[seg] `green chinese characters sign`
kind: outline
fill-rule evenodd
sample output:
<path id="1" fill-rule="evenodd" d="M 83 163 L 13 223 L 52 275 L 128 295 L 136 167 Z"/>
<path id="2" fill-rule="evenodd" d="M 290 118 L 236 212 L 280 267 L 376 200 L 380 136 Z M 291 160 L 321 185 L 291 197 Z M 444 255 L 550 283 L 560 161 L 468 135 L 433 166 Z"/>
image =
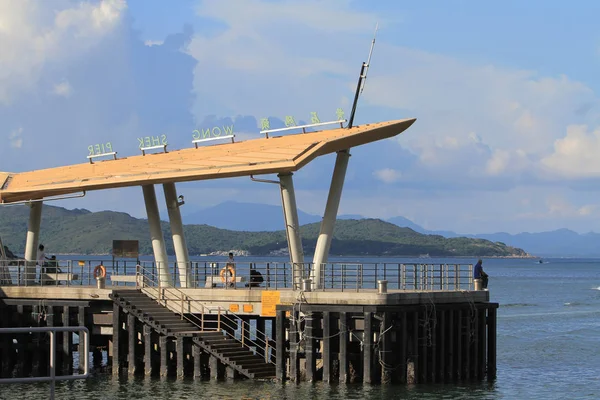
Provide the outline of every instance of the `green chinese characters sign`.
<path id="1" fill-rule="evenodd" d="M 294 117 L 290 115 L 284 117 L 284 123 L 287 128 L 295 127 L 298 126 Z M 270 124 L 270 120 L 267 118 L 261 118 L 260 121 L 261 131 L 267 131 L 271 129 Z M 317 113 L 318 112 L 310 112 L 310 124 L 321 124 L 322 122 Z M 335 113 L 337 119 L 334 121 L 329 122 L 341 122 L 345 120 L 344 115 L 344 111 L 340 108 L 338 108 Z"/>

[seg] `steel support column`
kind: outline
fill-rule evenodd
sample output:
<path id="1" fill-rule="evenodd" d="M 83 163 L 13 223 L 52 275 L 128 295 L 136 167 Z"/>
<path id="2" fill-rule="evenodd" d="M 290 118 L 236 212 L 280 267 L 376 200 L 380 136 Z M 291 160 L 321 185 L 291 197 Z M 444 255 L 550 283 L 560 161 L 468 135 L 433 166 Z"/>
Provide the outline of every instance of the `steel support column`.
<path id="1" fill-rule="evenodd" d="M 154 185 L 144 185 L 142 187 L 147 214 L 154 256 L 157 267 L 159 284 L 162 286 L 170 286 L 171 282 L 165 243 L 160 223 L 160 218 Z"/>
<path id="2" fill-rule="evenodd" d="M 36 278 L 36 265 L 39 236 L 43 203 L 41 202 L 30 203 L 30 211 L 27 234 L 26 239 L 25 254 L 24 254 L 26 262 L 24 280 L 25 284 L 30 285 L 34 283 Z"/>
<path id="3" fill-rule="evenodd" d="M 304 258 L 302 244 L 299 227 L 299 222 L 292 175 L 291 173 L 288 174 L 279 174 L 282 203 L 289 252 L 290 256 L 290 260 L 293 266 L 293 276 L 294 288 L 297 289 L 300 287 L 303 276 L 304 264 Z"/>
<path id="4" fill-rule="evenodd" d="M 333 232 L 341 198 L 345 177 L 350 156 L 349 150 L 337 152 L 337 155 L 324 215 L 320 228 L 320 232 L 317 241 L 313 261 L 313 270 L 311 276 L 313 289 L 320 288 L 322 279 L 321 267 L 323 263 L 327 263 Z"/>
<path id="5" fill-rule="evenodd" d="M 190 287 L 190 266 L 188 250 L 185 238 L 180 210 L 178 201 L 176 188 L 174 183 L 164 183 L 163 187 L 170 223 L 175 253 L 176 254 L 177 266 L 179 273 L 179 279 L 181 287 L 184 288 Z"/>

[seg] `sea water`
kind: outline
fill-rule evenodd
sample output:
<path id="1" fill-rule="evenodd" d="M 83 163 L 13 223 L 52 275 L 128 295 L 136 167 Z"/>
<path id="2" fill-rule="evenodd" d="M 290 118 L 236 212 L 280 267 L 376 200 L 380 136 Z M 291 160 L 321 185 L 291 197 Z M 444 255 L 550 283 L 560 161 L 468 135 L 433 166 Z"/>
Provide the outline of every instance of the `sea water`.
<path id="1" fill-rule="evenodd" d="M 484 270 L 491 276 L 489 285 L 491 301 L 499 303 L 497 335 L 497 379 L 493 382 L 414 385 L 381 385 L 306 383 L 299 384 L 244 381 L 201 381 L 152 378 L 116 378 L 109 374 L 97 373 L 87 381 L 59 382 L 56 387 L 56 399 L 199 399 L 203 398 L 222 399 L 435 399 L 600 399 L 600 259 L 548 259 L 542 264 L 530 259 L 484 259 Z M 40 399 L 48 397 L 49 384 L 0 385 L 0 399 Z M 344 258 L 347 262 L 380 262 L 475 263 L 474 259 L 384 259 Z"/>

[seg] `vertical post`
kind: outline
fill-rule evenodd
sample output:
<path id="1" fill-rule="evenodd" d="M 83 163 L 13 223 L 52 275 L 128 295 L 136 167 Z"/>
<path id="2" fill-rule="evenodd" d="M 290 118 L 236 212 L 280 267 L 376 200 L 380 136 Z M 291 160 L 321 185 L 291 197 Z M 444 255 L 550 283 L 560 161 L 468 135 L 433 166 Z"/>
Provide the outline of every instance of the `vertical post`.
<path id="1" fill-rule="evenodd" d="M 136 322 L 136 318 L 131 312 L 127 316 L 128 345 L 128 373 L 131 375 L 135 375 L 136 371 L 136 361 L 137 339 Z"/>
<path id="2" fill-rule="evenodd" d="M 294 289 L 299 288 L 303 277 L 304 263 L 304 257 L 300 233 L 300 229 L 293 181 L 291 172 L 288 174 L 279 174 L 281 195 L 288 245 L 293 271 L 293 275 Z"/>
<path id="3" fill-rule="evenodd" d="M 64 374 L 71 374 L 72 370 L 73 359 L 72 354 L 72 332 L 63 332 L 63 368 Z M 63 326 L 70 326 L 70 310 L 69 306 L 63 306 Z"/>
<path id="4" fill-rule="evenodd" d="M 31 285 L 35 282 L 36 276 L 36 265 L 38 244 L 43 204 L 42 202 L 34 202 L 30 204 L 30 209 L 28 226 L 25 249 L 25 255 L 26 265 L 24 269 L 25 274 L 24 279 L 26 285 Z"/>
<path id="5" fill-rule="evenodd" d="M 276 332 L 275 338 L 276 344 L 276 374 L 277 380 L 284 382 L 286 378 L 286 359 L 285 336 L 286 330 L 285 326 L 286 320 L 286 311 L 277 309 L 276 314 L 276 320 L 275 318 Z"/>
<path id="6" fill-rule="evenodd" d="M 496 318 L 497 310 L 493 305 L 488 308 L 487 327 L 487 379 L 490 381 L 495 380 L 496 376 Z"/>
<path id="7" fill-rule="evenodd" d="M 210 379 L 215 381 L 218 380 L 219 376 L 219 361 L 216 357 L 211 354 L 209 359 Z"/>
<path id="8" fill-rule="evenodd" d="M 152 376 L 152 354 L 153 350 L 152 341 L 152 330 L 150 326 L 144 323 L 143 327 L 144 349 L 144 370 L 146 376 Z"/>
<path id="9" fill-rule="evenodd" d="M 176 347 L 177 377 L 182 379 L 183 377 L 184 379 L 184 362 L 185 358 L 184 349 L 184 338 L 183 336 L 179 336 L 176 340 Z"/>
<path id="10" fill-rule="evenodd" d="M 256 330 L 257 354 L 264 358 L 264 357 L 268 355 L 264 353 L 269 349 L 266 344 L 268 340 L 267 336 L 265 332 L 265 319 L 259 316 L 256 320 Z"/>
<path id="11" fill-rule="evenodd" d="M 165 378 L 168 374 L 168 341 L 166 336 L 161 335 L 159 339 L 160 357 L 160 376 Z"/>
<path id="12" fill-rule="evenodd" d="M 486 368 L 486 310 L 487 309 L 483 308 L 479 310 L 478 309 L 479 317 L 478 321 L 479 325 L 478 330 L 479 342 L 478 353 L 479 363 L 478 361 L 479 369 L 477 375 L 477 379 L 480 380 L 484 379 Z"/>
<path id="13" fill-rule="evenodd" d="M 196 344 L 192 342 L 192 350 L 193 364 L 194 368 L 193 369 L 193 376 L 194 380 L 201 379 L 202 375 L 202 369 L 201 358 L 202 350 L 199 345 Z"/>
<path id="14" fill-rule="evenodd" d="M 332 380 L 331 378 L 332 368 L 331 350 L 332 344 L 332 329 L 331 321 L 332 319 L 331 312 L 327 311 L 323 311 L 323 348 L 322 352 L 323 374 L 323 381 L 329 384 Z"/>
<path id="15" fill-rule="evenodd" d="M 455 348 L 455 339 L 456 335 L 455 328 L 455 310 L 451 308 L 448 312 L 448 349 L 447 376 L 450 380 L 454 381 L 456 378 L 455 359 L 456 361 Z"/>
<path id="16" fill-rule="evenodd" d="M 154 256 L 157 267 L 159 278 L 159 282 L 160 286 L 171 286 L 171 281 L 169 271 L 168 260 L 165 243 L 162 230 L 160 223 L 160 218 L 154 185 L 144 185 L 142 187 L 146 209 Z"/>
<path id="17" fill-rule="evenodd" d="M 363 382 L 368 384 L 373 383 L 373 372 L 372 368 L 373 364 L 373 332 L 372 328 L 373 322 L 373 314 L 370 312 L 365 312 L 364 315 L 363 348 Z"/>
<path id="18" fill-rule="evenodd" d="M 316 381 L 316 341 L 314 338 L 314 328 L 319 325 L 315 322 L 319 322 L 319 313 L 311 312 L 306 315 L 305 320 L 305 346 L 306 368 L 306 379 L 308 382 L 312 382 Z"/>
<path id="19" fill-rule="evenodd" d="M 170 223 L 174 247 L 179 273 L 180 284 L 182 288 L 190 287 L 190 263 L 188 251 L 183 228 L 182 220 L 177 197 L 177 193 L 175 183 L 164 183 L 163 188 L 166 202 Z"/>
<path id="20" fill-rule="evenodd" d="M 440 382 L 445 382 L 446 378 L 446 343 L 448 335 L 446 324 L 446 318 L 447 310 L 443 309 L 445 310 L 440 310 L 440 324 L 439 333 L 440 333 L 438 338 L 439 342 L 439 354 L 440 358 L 439 367 L 439 374 L 438 374 Z"/>
<path id="21" fill-rule="evenodd" d="M 84 333 L 80 331 L 79 334 L 79 342 L 78 346 L 79 360 L 79 373 L 86 373 L 89 371 L 84 371 L 84 367 L 86 356 L 85 351 L 84 340 Z M 85 327 L 85 306 L 79 306 L 78 313 L 78 325 L 81 327 Z"/>
<path id="22" fill-rule="evenodd" d="M 297 322 L 299 315 L 298 311 L 292 311 L 292 317 L 290 321 L 289 337 L 290 345 L 290 377 L 291 381 L 296 383 L 299 382 L 300 376 L 300 366 L 298 353 L 299 351 L 299 341 L 298 322 Z"/>
<path id="23" fill-rule="evenodd" d="M 50 372 L 49 370 L 51 380 L 50 381 L 50 399 L 54 399 L 55 393 L 55 376 L 56 370 L 55 372 L 56 366 L 56 332 L 49 331 L 50 339 L 50 349 L 49 362 L 49 366 Z"/>
<path id="24" fill-rule="evenodd" d="M 348 343 L 349 337 L 348 318 L 348 314 L 345 312 L 339 312 L 339 327 L 340 331 L 339 338 L 339 383 L 347 383 L 348 381 L 349 364 L 348 363 Z"/>
<path id="25" fill-rule="evenodd" d="M 40 354 L 41 350 L 40 341 L 40 333 L 35 333 L 31 335 L 34 348 L 32 352 L 31 362 L 31 366 L 32 376 L 40 376 Z M 40 318 L 40 307 L 35 304 L 32 308 L 32 318 L 34 326 L 39 326 Z"/>
<path id="26" fill-rule="evenodd" d="M 463 349 L 464 335 L 468 336 L 468 332 L 467 334 L 465 328 L 463 325 L 463 312 L 460 308 L 456 312 L 456 328 L 457 336 L 456 361 L 456 371 L 458 380 L 462 380 L 465 378 L 463 370 Z"/>
<path id="27" fill-rule="evenodd" d="M 383 311 L 382 316 L 381 325 L 382 329 L 381 338 L 380 358 L 382 366 L 381 379 L 382 384 L 387 384 L 391 383 L 392 378 L 391 374 L 394 369 L 393 363 L 392 340 L 392 325 L 391 316 L 389 311 Z"/>
<path id="28" fill-rule="evenodd" d="M 402 310 L 401 315 L 401 336 L 397 339 L 400 343 L 400 372 L 399 377 L 400 383 L 406 383 L 407 371 L 407 353 L 408 347 L 407 338 L 408 334 L 407 325 L 407 312 Z"/>
<path id="29" fill-rule="evenodd" d="M 420 359 L 421 355 L 419 353 L 419 311 L 414 311 L 412 317 L 413 321 L 412 322 L 412 340 L 412 348 L 414 379 L 414 383 L 419 383 L 420 381 L 419 369 L 421 364 Z"/>
<path id="30" fill-rule="evenodd" d="M 320 228 L 320 232 L 317 241 L 313 261 L 313 272 L 311 275 L 313 289 L 317 289 L 322 287 L 322 283 L 321 268 L 322 264 L 327 263 L 332 237 L 340 202 L 350 154 L 349 150 L 338 151 L 337 155 L 324 215 Z"/>

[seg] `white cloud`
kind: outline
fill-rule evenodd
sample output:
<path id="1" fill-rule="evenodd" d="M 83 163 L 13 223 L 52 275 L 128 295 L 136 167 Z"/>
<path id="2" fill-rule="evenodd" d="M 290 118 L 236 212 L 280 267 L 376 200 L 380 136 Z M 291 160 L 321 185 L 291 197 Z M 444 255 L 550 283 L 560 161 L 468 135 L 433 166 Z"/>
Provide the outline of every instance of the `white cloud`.
<path id="1" fill-rule="evenodd" d="M 384 169 L 378 170 L 373 172 L 373 175 L 379 180 L 385 183 L 391 183 L 399 181 L 401 179 L 402 175 L 401 171 L 396 170 L 389 168 Z"/>
<path id="2" fill-rule="evenodd" d="M 76 4 L 67 0 L 59 0 L 51 2 L 42 2 L 31 0 L 21 0 L 17 1 L 3 0 L 0 3 L 0 83 L 0 103 L 10 104 L 22 90 L 35 87 L 41 72 L 47 64 L 69 62 L 72 58 L 84 56 L 86 50 L 91 48 L 112 31 L 118 25 L 126 8 L 126 2 L 122 0 L 103 0 L 99 3 L 83 2 Z"/>
<path id="3" fill-rule="evenodd" d="M 59 96 L 67 98 L 71 96 L 73 90 L 71 86 L 68 81 L 64 81 L 54 86 L 53 93 Z"/>
<path id="4" fill-rule="evenodd" d="M 542 165 L 547 168 L 547 172 L 560 177 L 574 178 L 589 177 L 596 177 L 600 176 L 600 141 L 600 128 L 590 131 L 587 125 L 572 125 L 567 128 L 567 132 L 565 138 L 557 139 L 554 143 L 554 152 L 546 157 L 542 161 Z"/>
<path id="5" fill-rule="evenodd" d="M 22 147 L 23 143 L 22 132 L 23 134 L 23 128 L 21 127 L 9 133 L 9 138 L 11 147 L 19 149 Z"/>
<path id="6" fill-rule="evenodd" d="M 583 105 L 590 109 L 599 104 L 594 92 L 586 85 L 563 76 L 547 77 L 532 71 L 466 63 L 458 59 L 390 44 L 396 39 L 386 35 L 385 25 L 392 23 L 387 15 L 366 14 L 351 7 L 349 1 L 272 2 L 257 0 L 232 2 L 205 1 L 198 8 L 198 15 L 220 21 L 226 26 L 216 35 L 210 37 L 196 36 L 188 50 L 199 61 L 195 73 L 195 85 L 198 95 L 197 113 L 250 114 L 256 117 L 294 115 L 299 119 L 316 110 L 322 115 L 332 111 L 353 93 L 357 70 L 362 57 L 353 57 L 357 43 L 364 44 L 366 53 L 375 21 L 383 21 L 361 106 L 373 109 L 398 110 L 398 117 L 418 116 L 418 123 L 397 139 L 402 146 L 418 156 L 419 168 L 431 171 L 431 179 L 467 181 L 471 178 L 494 178 L 521 182 L 523 176 L 530 180 L 540 174 L 540 160 L 552 152 L 554 141 L 563 136 L 567 126 L 585 118 L 580 111 Z M 227 82 L 213 78 L 227 75 Z M 404 170 L 404 177 L 410 176 L 411 171 Z M 260 103 L 253 100 L 260 95 Z"/>
<path id="7" fill-rule="evenodd" d="M 143 43 L 147 46 L 159 46 L 163 44 L 165 42 L 162 40 L 147 40 Z"/>

